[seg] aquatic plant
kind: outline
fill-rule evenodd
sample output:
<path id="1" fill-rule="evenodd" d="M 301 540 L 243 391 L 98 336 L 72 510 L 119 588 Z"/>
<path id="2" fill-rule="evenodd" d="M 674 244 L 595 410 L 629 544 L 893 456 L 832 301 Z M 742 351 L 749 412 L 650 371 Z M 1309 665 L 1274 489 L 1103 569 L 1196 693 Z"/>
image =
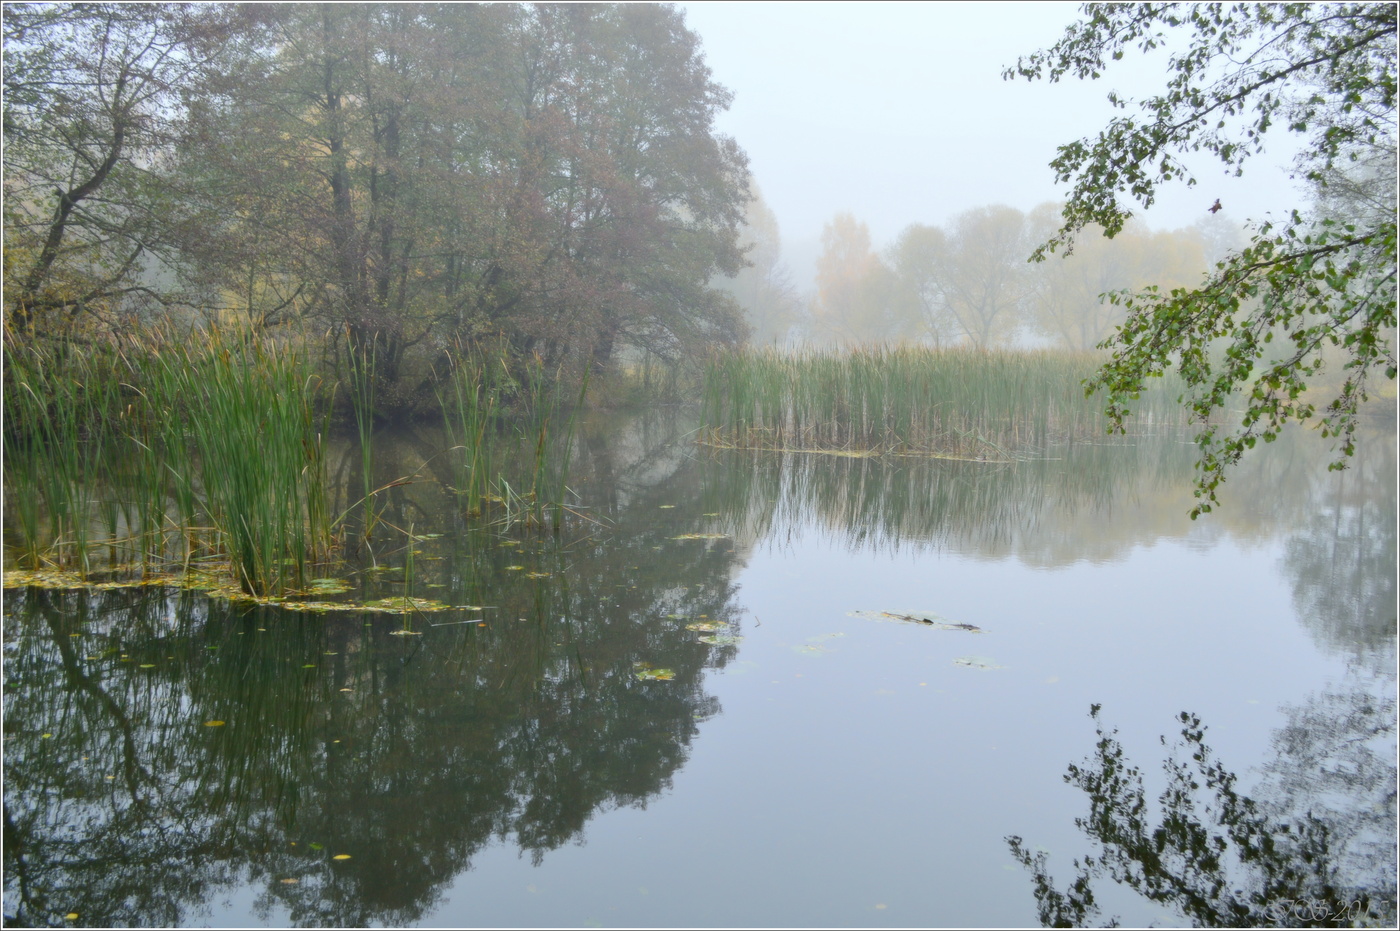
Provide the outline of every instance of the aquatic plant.
<path id="1" fill-rule="evenodd" d="M 513 367 L 504 346 L 460 354 L 439 397 L 451 441 L 458 452 L 456 490 L 463 500 L 463 512 L 470 517 L 481 517 L 488 503 L 500 504 L 507 524 L 519 521 L 542 526 L 548 512 L 556 529 L 562 523 L 569 463 L 572 456 L 578 412 L 587 393 L 587 373 L 580 380 L 578 397 L 570 404 L 561 371 L 549 371 L 543 359 L 536 355 Z M 506 411 L 506 398 L 514 398 L 520 410 L 512 416 Z M 512 376 L 512 367 L 520 370 L 521 379 Z"/>
<path id="2" fill-rule="evenodd" d="M 702 436 L 709 444 L 733 447 L 883 453 L 922 453 L 969 459 L 1000 460 L 1059 441 L 1102 433 L 1101 403 L 1084 395 L 1083 382 L 1096 370 L 1097 358 L 1093 354 L 1056 351 L 981 351 L 901 346 L 866 348 L 845 352 L 815 349 L 791 354 L 774 350 L 748 350 L 715 356 L 708 367 L 703 391 Z M 1142 413 L 1152 422 L 1169 408 L 1150 403 Z"/>
<path id="3" fill-rule="evenodd" d="M 6 344 L 6 500 L 17 504 L 21 561 L 32 569 L 47 564 L 90 570 L 95 545 L 109 548 L 109 564 L 135 556 L 145 573 L 173 558 L 187 564 L 198 555 L 226 554 L 241 588 L 254 594 L 300 586 L 308 564 L 327 558 L 332 540 L 325 495 L 323 440 L 327 424 L 318 401 L 319 384 L 302 357 L 289 347 L 227 339 L 214 331 L 192 339 L 159 330 L 123 346 L 45 346 Z"/>

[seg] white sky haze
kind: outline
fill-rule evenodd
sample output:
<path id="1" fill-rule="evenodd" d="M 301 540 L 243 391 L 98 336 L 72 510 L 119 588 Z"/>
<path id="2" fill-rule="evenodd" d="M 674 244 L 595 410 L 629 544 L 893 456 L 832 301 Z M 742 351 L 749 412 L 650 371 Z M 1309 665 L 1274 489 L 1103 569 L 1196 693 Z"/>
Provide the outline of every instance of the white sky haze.
<path id="1" fill-rule="evenodd" d="M 1022 56 L 1052 45 L 1080 14 L 1077 3 L 749 3 L 697 2 L 681 4 L 717 82 L 735 92 L 733 107 L 718 120 L 719 131 L 734 137 L 750 156 L 753 175 L 778 218 L 788 258 L 800 286 L 805 286 L 823 223 L 844 209 L 869 224 L 877 248 L 887 244 L 909 223 L 943 224 L 964 210 L 1002 202 L 1026 212 L 1041 202 L 1063 199 L 1067 188 L 1055 185 L 1049 163 L 1058 145 L 1101 130 L 1114 115 L 1105 98 L 1111 89 L 1141 97 L 1163 85 L 1165 55 L 1118 61 L 1098 82 L 1003 81 L 1001 71 Z M 1240 222 L 1299 205 L 1299 197 L 1286 175 L 1292 151 L 1281 138 L 1268 157 L 1247 167 L 1244 179 L 1227 178 L 1218 162 L 1198 161 L 1198 187 L 1167 192 L 1144 218 L 1156 228 L 1189 226 L 1219 197 L 1229 217 Z"/>

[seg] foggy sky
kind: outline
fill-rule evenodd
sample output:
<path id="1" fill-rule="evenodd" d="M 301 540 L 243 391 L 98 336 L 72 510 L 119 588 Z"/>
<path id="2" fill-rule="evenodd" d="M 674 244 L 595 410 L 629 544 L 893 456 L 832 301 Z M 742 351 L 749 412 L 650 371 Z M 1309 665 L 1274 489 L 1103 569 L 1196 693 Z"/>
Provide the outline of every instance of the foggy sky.
<path id="1" fill-rule="evenodd" d="M 885 246 L 909 223 L 943 224 L 961 211 L 1000 202 L 1027 211 L 1043 202 L 1064 200 L 1068 188 L 1056 185 L 1048 165 L 1058 145 L 1101 130 L 1114 114 L 1105 97 L 1112 88 L 1141 98 L 1164 84 L 1165 55 L 1124 58 L 1096 82 L 1004 82 L 1000 72 L 1019 57 L 1052 45 L 1080 14 L 1074 3 L 744 3 L 696 2 L 680 4 L 717 82 L 735 92 L 734 104 L 718 121 L 718 131 L 734 137 L 750 156 L 753 175 L 780 223 L 785 255 L 800 288 L 806 287 L 822 227 L 837 211 L 848 210 L 869 224 L 877 249 Z M 1220 197 L 1226 217 L 1241 222 L 1301 205 L 1301 195 L 1287 176 L 1293 141 L 1279 133 L 1268 156 L 1248 165 L 1243 179 L 1225 177 L 1223 165 L 1203 159 L 1193 162 L 1199 185 L 1168 191 L 1144 218 L 1156 229 L 1190 226 Z"/>

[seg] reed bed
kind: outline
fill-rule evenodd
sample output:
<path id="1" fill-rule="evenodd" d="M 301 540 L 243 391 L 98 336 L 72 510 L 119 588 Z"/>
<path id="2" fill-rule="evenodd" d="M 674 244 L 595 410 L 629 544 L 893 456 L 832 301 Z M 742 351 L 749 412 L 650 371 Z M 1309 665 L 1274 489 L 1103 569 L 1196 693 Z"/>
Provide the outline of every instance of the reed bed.
<path id="1" fill-rule="evenodd" d="M 292 349 L 228 341 L 215 332 L 192 341 L 157 332 L 137 345 L 58 346 L 6 345 L 5 499 L 17 515 L 19 561 L 32 570 L 52 565 L 89 573 L 99 552 L 105 549 L 108 565 L 137 562 L 143 570 L 209 557 L 228 560 L 238 584 L 250 594 L 270 594 L 303 585 L 309 566 L 329 557 L 333 527 L 327 506 L 323 444 L 326 424 L 318 396 L 320 382 Z"/>
<path id="2" fill-rule="evenodd" d="M 549 372 L 539 356 L 530 357 L 513 373 L 509 355 L 502 350 L 461 353 L 439 398 L 456 457 L 456 488 L 467 516 L 482 517 L 490 505 L 500 505 L 505 521 L 544 525 L 548 516 L 557 529 L 562 523 L 569 465 L 573 451 L 577 416 L 587 391 L 587 374 L 581 380 L 577 399 L 569 399 L 560 372 Z M 523 413 L 507 414 L 508 401 L 515 400 Z"/>
<path id="3" fill-rule="evenodd" d="M 821 350 L 788 353 L 773 350 L 745 351 L 715 357 L 706 372 L 702 408 L 703 440 L 713 445 L 740 448 L 842 452 L 849 454 L 920 454 L 972 459 L 1009 459 L 1033 449 L 1105 432 L 1101 399 L 1086 396 L 1081 383 L 1097 369 L 1100 359 L 1093 354 L 1052 351 L 989 352 L 903 346 L 842 352 Z M 1149 400 L 1143 412 L 1148 421 L 1173 416 L 1171 405 Z"/>

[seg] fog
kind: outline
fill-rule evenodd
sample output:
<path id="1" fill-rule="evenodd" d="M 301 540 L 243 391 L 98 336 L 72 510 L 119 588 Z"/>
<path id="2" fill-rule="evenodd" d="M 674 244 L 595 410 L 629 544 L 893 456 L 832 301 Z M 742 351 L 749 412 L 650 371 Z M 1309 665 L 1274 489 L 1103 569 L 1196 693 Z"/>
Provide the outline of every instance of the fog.
<path id="1" fill-rule="evenodd" d="M 868 224 L 876 249 L 884 248 L 910 223 L 942 224 L 965 210 L 1003 203 L 1027 212 L 1043 202 L 1063 200 L 1068 188 L 1056 185 L 1048 164 L 1058 146 L 1102 129 L 1115 114 L 1105 97 L 1113 89 L 1140 99 L 1162 86 L 1167 56 L 1161 52 L 1116 62 L 1099 81 L 1051 83 L 1002 80 L 1002 71 L 1020 57 L 1052 45 L 1081 14 L 1073 3 L 933 4 L 893 3 L 682 3 L 688 26 L 702 37 L 702 51 L 715 79 L 734 93 L 733 105 L 717 119 L 718 130 L 735 138 L 749 155 L 753 176 L 780 225 L 785 260 L 799 289 L 810 287 L 822 226 L 843 210 Z M 1143 219 L 1156 230 L 1192 225 L 1220 198 L 1224 217 L 1241 224 L 1298 206 L 1300 194 L 1288 175 L 1296 143 L 1275 131 L 1266 155 L 1253 162 L 1243 178 L 1226 177 L 1223 166 L 1205 159 L 1193 163 L 1199 185 L 1168 187 Z"/>

